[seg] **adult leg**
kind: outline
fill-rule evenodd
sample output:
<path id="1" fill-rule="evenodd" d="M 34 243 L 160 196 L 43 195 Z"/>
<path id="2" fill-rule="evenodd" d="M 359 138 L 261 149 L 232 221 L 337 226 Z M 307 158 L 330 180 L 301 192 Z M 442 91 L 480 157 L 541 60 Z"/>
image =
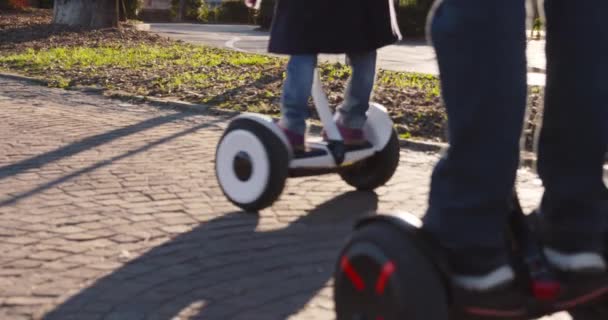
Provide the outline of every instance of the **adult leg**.
<path id="1" fill-rule="evenodd" d="M 506 265 L 505 231 L 519 160 L 519 140 L 521 133 L 526 102 L 525 9 L 525 0 L 444 0 L 436 9 L 431 26 L 431 33 L 439 64 L 443 97 L 447 109 L 450 147 L 446 155 L 436 166 L 432 178 L 428 212 L 424 219 L 425 228 L 433 234 L 447 251 L 451 266 L 456 274 L 488 274 Z"/>
<path id="2" fill-rule="evenodd" d="M 544 243 L 549 247 L 548 258 L 565 269 L 576 269 L 576 264 L 580 267 L 581 259 L 576 263 L 568 259 L 568 254 L 587 253 L 585 267 L 601 267 L 605 264 L 599 256 L 605 248 L 604 234 L 607 230 L 608 206 L 608 193 L 603 180 L 603 167 L 608 144 L 608 56 L 608 28 L 604 18 L 608 10 L 608 2 L 604 0 L 581 0 L 576 2 L 561 0 L 546 0 L 545 5 L 547 20 L 547 79 L 544 120 L 540 137 L 538 170 L 544 184 L 545 190 L 541 206 L 541 212 Z"/>

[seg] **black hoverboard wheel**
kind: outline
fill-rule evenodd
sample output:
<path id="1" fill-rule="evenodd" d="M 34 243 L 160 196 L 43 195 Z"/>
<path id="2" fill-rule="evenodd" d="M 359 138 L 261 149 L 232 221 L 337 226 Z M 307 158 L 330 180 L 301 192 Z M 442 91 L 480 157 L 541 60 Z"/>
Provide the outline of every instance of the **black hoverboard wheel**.
<path id="1" fill-rule="evenodd" d="M 361 223 L 341 253 L 335 272 L 334 296 L 337 320 L 448 320 L 448 305 L 445 287 L 438 268 L 434 264 L 413 241 L 412 234 L 416 228 L 414 224 L 408 224 L 406 219 L 395 217 L 376 217 Z"/>
<path id="2" fill-rule="evenodd" d="M 396 130 L 392 129 L 390 138 L 385 147 L 370 157 L 352 165 L 340 169 L 338 173 L 344 181 L 358 190 L 367 191 L 373 190 L 387 183 L 392 177 L 398 168 L 400 157 L 400 144 Z"/>

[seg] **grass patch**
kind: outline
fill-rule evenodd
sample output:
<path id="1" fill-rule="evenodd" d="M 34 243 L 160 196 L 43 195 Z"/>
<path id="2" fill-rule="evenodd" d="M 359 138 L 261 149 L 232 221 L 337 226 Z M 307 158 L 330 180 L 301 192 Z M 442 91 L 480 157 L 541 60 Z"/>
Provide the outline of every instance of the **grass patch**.
<path id="1" fill-rule="evenodd" d="M 276 65 L 277 61 L 265 56 L 247 55 L 238 52 L 220 51 L 209 48 L 179 44 L 167 47 L 143 45 L 129 48 L 117 47 L 79 47 L 67 48 L 63 47 L 40 51 L 28 48 L 26 52 L 0 57 L 0 63 L 13 67 L 28 68 L 32 70 L 61 69 L 97 68 L 111 66 L 138 70 L 153 67 L 165 67 L 186 66 L 192 68 L 213 67 L 225 64 L 233 67 L 246 66 L 263 66 Z"/>
<path id="2" fill-rule="evenodd" d="M 404 139 L 410 139 L 412 138 L 411 133 L 407 132 L 406 132 L 399 134 L 399 138 Z"/>
<path id="3" fill-rule="evenodd" d="M 438 78 L 432 75 L 415 73 L 404 72 L 384 71 L 381 75 L 378 80 L 379 83 L 385 86 L 406 89 L 417 89 L 422 92 L 430 99 L 435 98 L 440 96 L 440 86 Z"/>
<path id="4" fill-rule="evenodd" d="M 179 43 L 169 45 L 140 44 L 128 46 L 114 44 L 107 46 L 76 46 L 54 47 L 43 50 L 28 48 L 21 52 L 0 56 L 0 67 L 47 79 L 52 86 L 64 88 L 76 85 L 90 85 L 129 92 L 140 95 L 177 98 L 191 102 L 202 103 L 233 110 L 278 114 L 282 85 L 285 75 L 286 59 L 263 55 L 252 54 Z M 439 139 L 440 130 L 443 126 L 441 116 L 432 118 L 441 122 L 436 126 L 425 124 L 427 111 L 438 108 L 439 85 L 436 77 L 412 73 L 380 71 L 377 77 L 375 92 L 376 100 L 388 107 L 403 136 L 421 136 Z M 331 103 L 337 106 L 342 100 L 342 94 L 351 71 L 347 65 L 323 63 L 318 67 Z"/>
<path id="5" fill-rule="evenodd" d="M 276 92 L 262 88 L 269 82 L 282 80 L 282 66 L 285 60 L 261 55 L 256 55 L 185 44 L 174 44 L 169 46 L 139 45 L 128 47 L 117 46 L 103 47 L 60 47 L 43 50 L 28 49 L 24 52 L 0 56 L 0 66 L 6 69 L 24 72 L 29 75 L 47 78 L 53 74 L 52 84 L 64 88 L 67 84 L 78 85 L 97 85 L 103 87 L 159 97 L 176 96 L 191 101 L 227 105 L 228 97 L 245 93 L 249 98 L 245 99 L 255 109 L 261 104 L 272 103 L 277 96 Z M 248 92 L 255 89 L 260 93 Z"/>

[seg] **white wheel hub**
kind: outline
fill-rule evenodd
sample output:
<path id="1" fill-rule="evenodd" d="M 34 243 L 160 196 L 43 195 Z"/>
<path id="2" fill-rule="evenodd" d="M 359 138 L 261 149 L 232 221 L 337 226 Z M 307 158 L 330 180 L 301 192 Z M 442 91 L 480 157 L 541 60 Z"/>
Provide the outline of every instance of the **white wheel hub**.
<path id="1" fill-rule="evenodd" d="M 246 130 L 237 129 L 230 132 L 224 136 L 217 150 L 216 161 L 217 174 L 219 182 L 226 195 L 234 201 L 239 203 L 246 204 L 254 202 L 262 196 L 268 184 L 270 169 L 268 155 L 264 146 L 257 136 Z M 247 167 L 243 170 L 236 170 L 239 165 Z"/>

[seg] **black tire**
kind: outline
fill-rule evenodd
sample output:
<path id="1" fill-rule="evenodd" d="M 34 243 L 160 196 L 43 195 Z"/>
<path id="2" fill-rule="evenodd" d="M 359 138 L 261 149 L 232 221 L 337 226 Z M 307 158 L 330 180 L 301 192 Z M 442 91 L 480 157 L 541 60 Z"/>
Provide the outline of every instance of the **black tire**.
<path id="1" fill-rule="evenodd" d="M 334 297 L 337 320 L 369 319 L 398 320 L 448 320 L 449 310 L 446 289 L 432 262 L 421 252 L 402 230 L 387 222 L 379 221 L 368 224 L 355 232 L 341 254 L 334 276 Z M 392 274 L 381 271 L 386 270 L 389 265 Z M 354 281 L 358 278 L 353 273 L 357 274 L 361 281 Z M 385 284 L 380 289 L 381 281 Z M 349 277 L 347 269 L 351 271 Z"/>
<path id="2" fill-rule="evenodd" d="M 371 191 L 387 183 L 393 176 L 399 164 L 400 156 L 400 146 L 397 132 L 393 129 L 390 139 L 384 148 L 371 157 L 347 167 L 340 169 L 338 173 L 345 182 L 361 191 Z"/>
<path id="3" fill-rule="evenodd" d="M 225 196 L 235 205 L 248 212 L 257 212 L 272 205 L 276 201 L 283 191 L 288 174 L 289 153 L 287 147 L 274 132 L 263 125 L 253 120 L 247 119 L 237 119 L 230 124 L 220 140 L 216 150 L 215 168 L 216 174 L 220 187 Z M 266 159 L 256 159 L 269 162 L 269 169 L 266 184 L 259 188 L 264 188 L 256 199 L 246 202 L 235 199 L 230 190 L 226 190 L 222 183 L 218 169 L 221 164 L 218 160 L 218 153 L 227 136 L 238 130 L 244 130 L 254 135 L 264 148 L 263 152 Z"/>

